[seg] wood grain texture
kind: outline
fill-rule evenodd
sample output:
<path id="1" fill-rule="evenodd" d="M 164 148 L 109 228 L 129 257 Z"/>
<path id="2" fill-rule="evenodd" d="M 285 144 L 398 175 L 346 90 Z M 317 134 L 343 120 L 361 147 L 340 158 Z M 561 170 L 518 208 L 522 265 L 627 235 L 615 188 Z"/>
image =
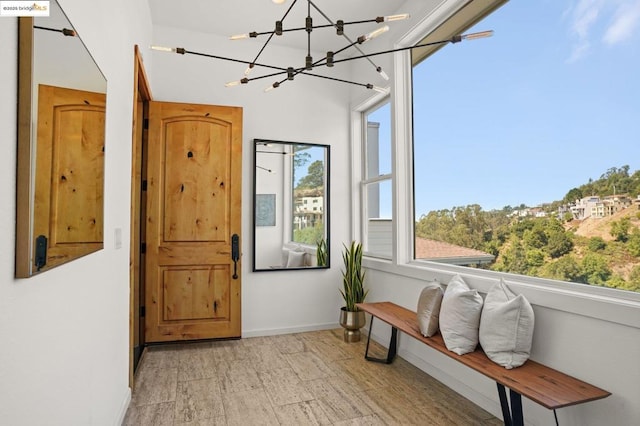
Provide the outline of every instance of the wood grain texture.
<path id="1" fill-rule="evenodd" d="M 530 360 L 520 367 L 509 370 L 491 361 L 480 348 L 471 353 L 463 355 L 458 355 L 448 350 L 440 334 L 427 338 L 421 334 L 418 326 L 415 312 L 390 302 L 379 302 L 358 304 L 359 308 L 438 351 L 454 359 L 480 373 L 549 409 L 554 409 L 583 403 L 609 397 L 611 393 L 561 372 Z"/>
<path id="2" fill-rule="evenodd" d="M 237 266 L 238 279 L 233 278 L 234 266 L 231 256 L 231 238 L 233 234 L 241 235 L 242 108 L 160 102 L 149 102 L 149 139 L 146 164 L 148 185 L 146 210 L 145 307 L 145 339 L 149 342 L 173 341 L 233 337 L 239 337 L 241 332 L 240 300 L 241 262 Z"/>
<path id="3" fill-rule="evenodd" d="M 48 238 L 47 261 L 44 270 L 103 248 L 103 192 L 106 94 L 43 85 L 39 85 L 35 189 L 34 196 L 34 219 L 33 230 L 34 236 L 43 235 Z"/>
<path id="4" fill-rule="evenodd" d="M 401 358 L 390 365 L 373 365 L 363 358 L 366 341 L 350 344 L 343 342 L 342 329 L 232 340 L 152 346 L 146 348 L 136 376 L 132 401 L 123 424 L 127 426 L 154 425 L 246 425 L 263 424 L 286 425 L 381 425 L 385 424 L 459 426 L 499 425 L 499 420 Z M 372 341 L 371 349 L 381 353 L 385 349 Z"/>

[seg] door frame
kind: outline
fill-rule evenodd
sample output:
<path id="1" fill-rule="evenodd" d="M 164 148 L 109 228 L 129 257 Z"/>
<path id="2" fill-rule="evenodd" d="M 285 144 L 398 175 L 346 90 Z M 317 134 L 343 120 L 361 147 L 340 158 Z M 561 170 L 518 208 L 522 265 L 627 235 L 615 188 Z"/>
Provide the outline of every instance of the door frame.
<path id="1" fill-rule="evenodd" d="M 144 328 L 140 319 L 140 311 L 144 301 L 144 297 L 142 293 L 144 287 L 141 278 L 144 268 L 141 258 L 142 254 L 142 228 L 141 223 L 142 209 L 143 150 L 145 135 L 144 126 L 147 102 L 152 100 L 151 88 L 145 70 L 142 56 L 138 45 L 134 45 L 134 54 L 133 110 L 132 121 L 132 155 L 131 178 L 131 205 L 130 228 L 130 261 L 129 265 L 130 285 L 129 345 L 129 386 L 133 391 L 134 385 L 134 370 L 135 364 L 134 355 L 136 335 L 139 339 L 141 351 L 144 346 Z"/>

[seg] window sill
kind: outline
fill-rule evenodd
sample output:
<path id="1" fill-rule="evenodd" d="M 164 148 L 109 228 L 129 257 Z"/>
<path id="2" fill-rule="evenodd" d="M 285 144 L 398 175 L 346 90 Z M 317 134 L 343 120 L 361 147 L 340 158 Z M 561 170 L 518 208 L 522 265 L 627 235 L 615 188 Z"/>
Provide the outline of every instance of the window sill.
<path id="1" fill-rule="evenodd" d="M 400 266 L 386 259 L 365 258 L 362 265 L 372 271 L 379 271 L 417 280 L 437 280 L 442 283 L 446 283 L 456 274 L 460 274 L 469 285 L 482 293 L 486 293 L 495 282 L 501 278 L 518 294 L 523 294 L 532 305 L 550 309 L 562 311 L 637 328 L 640 328 L 640 293 L 631 292 L 602 287 L 578 284 L 517 275 L 424 261 L 414 261 Z"/>

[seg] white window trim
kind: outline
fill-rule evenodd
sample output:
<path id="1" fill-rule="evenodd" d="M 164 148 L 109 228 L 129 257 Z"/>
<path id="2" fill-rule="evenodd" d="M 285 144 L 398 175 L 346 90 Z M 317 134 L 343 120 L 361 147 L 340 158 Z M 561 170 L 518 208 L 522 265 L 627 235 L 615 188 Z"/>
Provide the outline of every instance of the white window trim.
<path id="1" fill-rule="evenodd" d="M 634 327 L 640 328 L 640 293 L 513 274 L 482 270 L 413 259 L 414 236 L 413 217 L 412 98 L 411 84 L 412 68 L 410 53 L 405 51 L 394 53 L 394 79 L 391 92 L 391 105 L 393 221 L 393 256 L 391 260 L 365 257 L 363 265 L 367 268 L 419 280 L 437 280 L 446 284 L 454 274 L 461 274 L 472 287 L 486 293 L 497 280 L 504 279 L 515 292 L 523 294 L 536 307 L 557 310 Z M 360 192 L 364 157 L 362 144 L 363 136 L 363 125 L 362 112 L 379 102 L 382 97 L 372 97 L 352 108 L 352 191 Z M 429 29 L 435 28 L 465 4 L 467 0 L 453 0 L 443 2 L 397 43 L 395 47 L 411 46 L 422 39 Z M 353 209 L 354 239 L 362 239 L 362 195 L 353 198 Z"/>

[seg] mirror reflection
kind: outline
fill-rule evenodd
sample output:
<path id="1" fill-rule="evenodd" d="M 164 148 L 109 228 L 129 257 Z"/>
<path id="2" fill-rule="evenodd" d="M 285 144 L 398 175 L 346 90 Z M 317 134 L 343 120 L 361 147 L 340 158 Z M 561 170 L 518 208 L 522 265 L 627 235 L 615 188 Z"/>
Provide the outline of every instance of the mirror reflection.
<path id="1" fill-rule="evenodd" d="M 103 248 L 103 184 L 106 94 L 106 80 L 57 2 L 51 0 L 49 16 L 19 19 L 19 94 L 16 260 L 16 277 L 28 277 Z"/>
<path id="2" fill-rule="evenodd" d="M 254 181 L 254 271 L 329 268 L 329 248 L 329 146 L 316 144 L 254 139 L 254 164 L 255 168 Z"/>

